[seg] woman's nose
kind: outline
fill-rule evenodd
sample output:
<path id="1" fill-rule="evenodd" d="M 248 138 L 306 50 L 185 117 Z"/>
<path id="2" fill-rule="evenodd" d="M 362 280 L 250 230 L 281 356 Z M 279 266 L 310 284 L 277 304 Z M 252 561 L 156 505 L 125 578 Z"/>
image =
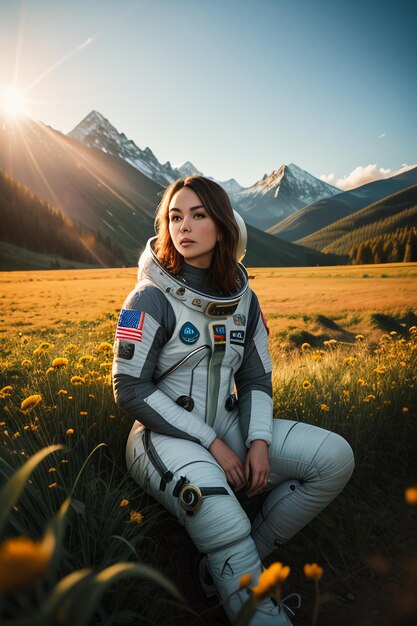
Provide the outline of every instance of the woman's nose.
<path id="1" fill-rule="evenodd" d="M 181 221 L 180 230 L 182 232 L 191 230 L 190 229 L 189 222 L 187 218 L 184 218 L 182 222 Z"/>

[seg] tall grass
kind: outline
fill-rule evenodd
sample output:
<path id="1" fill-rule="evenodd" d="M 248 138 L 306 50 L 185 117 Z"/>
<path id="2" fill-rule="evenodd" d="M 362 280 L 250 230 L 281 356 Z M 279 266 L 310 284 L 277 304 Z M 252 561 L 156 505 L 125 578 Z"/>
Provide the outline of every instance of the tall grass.
<path id="1" fill-rule="evenodd" d="M 21 465 L 45 446 L 63 444 L 37 465 L 10 513 L 2 538 L 24 536 L 40 542 L 50 521 L 70 495 L 62 546 L 52 573 L 24 595 L 7 595 L 2 607 L 4 618 L 27 618 L 64 578 L 75 572 L 99 573 L 122 562 L 154 565 L 167 574 L 176 571 L 180 588 L 182 576 L 196 577 L 196 570 L 186 573 L 184 550 L 191 548 L 188 540 L 160 507 L 148 499 L 126 474 L 123 451 L 132 420 L 114 405 L 110 379 L 112 339 L 97 323 L 72 330 L 54 329 L 12 336 L 2 340 L 2 358 L 0 364 L 0 479 L 4 485 Z M 339 432 L 353 445 L 357 466 L 349 485 L 335 503 L 294 540 L 304 547 L 304 555 L 348 576 L 356 566 L 363 567 L 368 554 L 377 551 L 389 554 L 408 533 L 395 517 L 402 506 L 403 489 L 417 482 L 416 428 L 417 422 L 417 330 L 414 326 L 401 337 L 394 332 L 382 335 L 377 346 L 358 336 L 351 344 L 328 340 L 318 349 L 307 344 L 285 351 L 275 337 L 270 340 L 275 369 L 273 377 L 275 417 L 300 420 Z M 102 624 L 136 622 L 157 624 L 182 623 L 210 624 L 210 613 L 199 617 L 149 579 L 126 578 L 119 584 L 115 571 L 114 586 L 105 588 L 89 613 Z M 158 527 L 171 534 L 162 538 L 164 556 L 159 549 Z M 25 408 L 24 401 L 31 396 L 41 396 Z"/>

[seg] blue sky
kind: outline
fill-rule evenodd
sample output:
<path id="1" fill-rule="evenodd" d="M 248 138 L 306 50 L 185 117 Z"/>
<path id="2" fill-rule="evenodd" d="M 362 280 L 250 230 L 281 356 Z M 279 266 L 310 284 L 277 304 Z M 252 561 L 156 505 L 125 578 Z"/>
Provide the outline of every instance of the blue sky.
<path id="1" fill-rule="evenodd" d="M 26 109 L 30 115 L 66 133 L 94 108 L 142 148 L 149 146 L 162 163 L 169 159 L 174 166 L 189 160 L 206 174 L 222 180 L 232 177 L 246 187 L 283 164 L 293 162 L 318 177 L 333 174 L 333 183 L 360 167 L 363 171 L 398 170 L 404 164 L 417 164 L 417 132 L 416 115 L 417 3 L 409 1 L 339 0 L 81 0 L 0 0 L 0 91 L 14 82 L 19 89 L 25 89 Z"/>

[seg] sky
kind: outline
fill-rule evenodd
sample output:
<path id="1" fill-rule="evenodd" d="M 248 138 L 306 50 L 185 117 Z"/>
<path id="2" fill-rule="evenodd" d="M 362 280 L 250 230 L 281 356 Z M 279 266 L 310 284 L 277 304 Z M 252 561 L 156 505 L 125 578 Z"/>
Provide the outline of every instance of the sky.
<path id="1" fill-rule="evenodd" d="M 284 164 L 294 163 L 314 175 L 344 189 L 385 176 L 417 163 L 417 130 L 416 117 L 417 3 L 411 1 L 335 0 L 0 0 L 0 97 L 13 85 L 24 96 L 25 113 L 67 134 L 94 108 L 143 150 L 148 145 L 160 162 L 178 166 L 189 160 L 206 175 L 222 181 L 233 177 L 245 188 Z"/>

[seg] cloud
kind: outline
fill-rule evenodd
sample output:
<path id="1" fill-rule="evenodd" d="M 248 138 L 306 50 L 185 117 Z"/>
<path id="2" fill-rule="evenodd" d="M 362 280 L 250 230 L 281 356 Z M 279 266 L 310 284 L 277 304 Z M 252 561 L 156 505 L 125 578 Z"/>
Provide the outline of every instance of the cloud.
<path id="1" fill-rule="evenodd" d="M 321 175 L 320 176 L 320 180 L 321 180 L 329 184 L 332 184 L 332 182 L 334 179 L 335 175 L 332 173 L 328 175 L 323 174 Z"/>
<path id="2" fill-rule="evenodd" d="M 383 139 L 386 135 L 385 131 L 383 134 L 382 132 L 379 136 L 378 134 L 378 139 Z"/>
<path id="3" fill-rule="evenodd" d="M 401 168 L 397 170 L 378 168 L 376 164 L 370 164 L 364 167 L 360 166 L 356 167 L 352 172 L 337 180 L 335 185 L 344 191 L 355 188 L 370 182 L 389 178 L 409 170 L 417 166 L 417 164 L 412 165 L 402 164 Z"/>

